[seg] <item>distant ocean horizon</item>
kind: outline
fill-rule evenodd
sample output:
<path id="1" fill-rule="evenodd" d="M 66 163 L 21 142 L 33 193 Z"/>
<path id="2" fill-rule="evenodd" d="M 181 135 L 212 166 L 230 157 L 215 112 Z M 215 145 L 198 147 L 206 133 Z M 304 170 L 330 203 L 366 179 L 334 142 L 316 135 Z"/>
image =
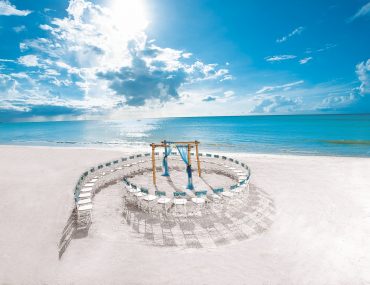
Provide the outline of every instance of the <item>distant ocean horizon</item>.
<path id="1" fill-rule="evenodd" d="M 172 141 L 197 140 L 201 142 L 201 149 L 226 152 L 237 152 L 287 154 L 344 156 L 357 156 L 370 157 L 370 114 L 362 114 L 360 115 L 304 115 L 211 117 L 166 118 L 152 119 L 85 121 L 32 122 L 12 123 L 0 123 L 0 144 L 9 145 L 52 146 L 107 147 L 131 147 L 138 146 L 149 147 L 150 143 L 165 140 Z"/>

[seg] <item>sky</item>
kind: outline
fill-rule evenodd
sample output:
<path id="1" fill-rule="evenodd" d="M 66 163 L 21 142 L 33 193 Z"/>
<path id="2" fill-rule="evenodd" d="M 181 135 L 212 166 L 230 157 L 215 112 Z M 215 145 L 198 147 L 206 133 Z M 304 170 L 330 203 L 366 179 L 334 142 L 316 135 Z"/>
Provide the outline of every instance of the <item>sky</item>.
<path id="1" fill-rule="evenodd" d="M 0 121 L 31 121 L 173 117 L 240 115 L 370 113 L 370 2 L 366 0 L 257 1 L 245 0 L 180 0 L 42 0 L 36 1 L 0 0 Z"/>

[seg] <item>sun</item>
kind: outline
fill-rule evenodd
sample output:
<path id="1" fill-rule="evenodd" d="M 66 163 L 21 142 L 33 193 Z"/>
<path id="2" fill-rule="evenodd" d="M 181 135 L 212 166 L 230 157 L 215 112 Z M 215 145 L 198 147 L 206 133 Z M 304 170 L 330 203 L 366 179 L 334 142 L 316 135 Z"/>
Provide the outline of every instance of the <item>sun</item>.
<path id="1" fill-rule="evenodd" d="M 145 30 L 148 25 L 148 22 L 144 2 L 143 0 L 111 0 L 108 4 L 108 8 L 114 24 L 118 29 L 128 35 L 132 35 L 136 34 Z"/>

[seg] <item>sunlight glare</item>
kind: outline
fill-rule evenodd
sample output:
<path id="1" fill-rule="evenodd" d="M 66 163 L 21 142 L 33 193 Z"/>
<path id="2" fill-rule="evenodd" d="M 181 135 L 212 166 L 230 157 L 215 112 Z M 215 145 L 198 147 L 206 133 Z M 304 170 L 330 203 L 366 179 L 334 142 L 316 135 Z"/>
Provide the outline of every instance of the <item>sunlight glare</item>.
<path id="1" fill-rule="evenodd" d="M 145 6 L 143 0 L 112 0 L 108 7 L 110 9 L 113 23 L 120 31 L 125 33 L 128 35 L 134 35 L 146 29 L 148 22 L 145 11 Z"/>

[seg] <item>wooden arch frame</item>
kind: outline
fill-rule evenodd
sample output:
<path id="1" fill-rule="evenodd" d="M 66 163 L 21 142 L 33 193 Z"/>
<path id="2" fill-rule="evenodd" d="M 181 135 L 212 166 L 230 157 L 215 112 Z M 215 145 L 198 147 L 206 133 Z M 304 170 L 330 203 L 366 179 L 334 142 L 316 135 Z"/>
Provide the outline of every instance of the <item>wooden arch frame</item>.
<path id="1" fill-rule="evenodd" d="M 153 183 L 156 187 L 156 172 L 155 153 L 155 149 L 158 147 L 166 147 L 170 145 L 187 145 L 188 149 L 188 160 L 190 166 L 191 164 L 191 153 L 190 151 L 192 147 L 195 147 L 196 153 L 196 157 L 198 169 L 198 174 L 200 178 L 201 176 L 201 172 L 199 156 L 199 147 L 198 147 L 200 142 L 199 141 L 177 142 L 173 142 L 163 141 L 159 144 L 154 143 L 150 144 L 150 145 L 152 149 L 152 165 Z"/>

